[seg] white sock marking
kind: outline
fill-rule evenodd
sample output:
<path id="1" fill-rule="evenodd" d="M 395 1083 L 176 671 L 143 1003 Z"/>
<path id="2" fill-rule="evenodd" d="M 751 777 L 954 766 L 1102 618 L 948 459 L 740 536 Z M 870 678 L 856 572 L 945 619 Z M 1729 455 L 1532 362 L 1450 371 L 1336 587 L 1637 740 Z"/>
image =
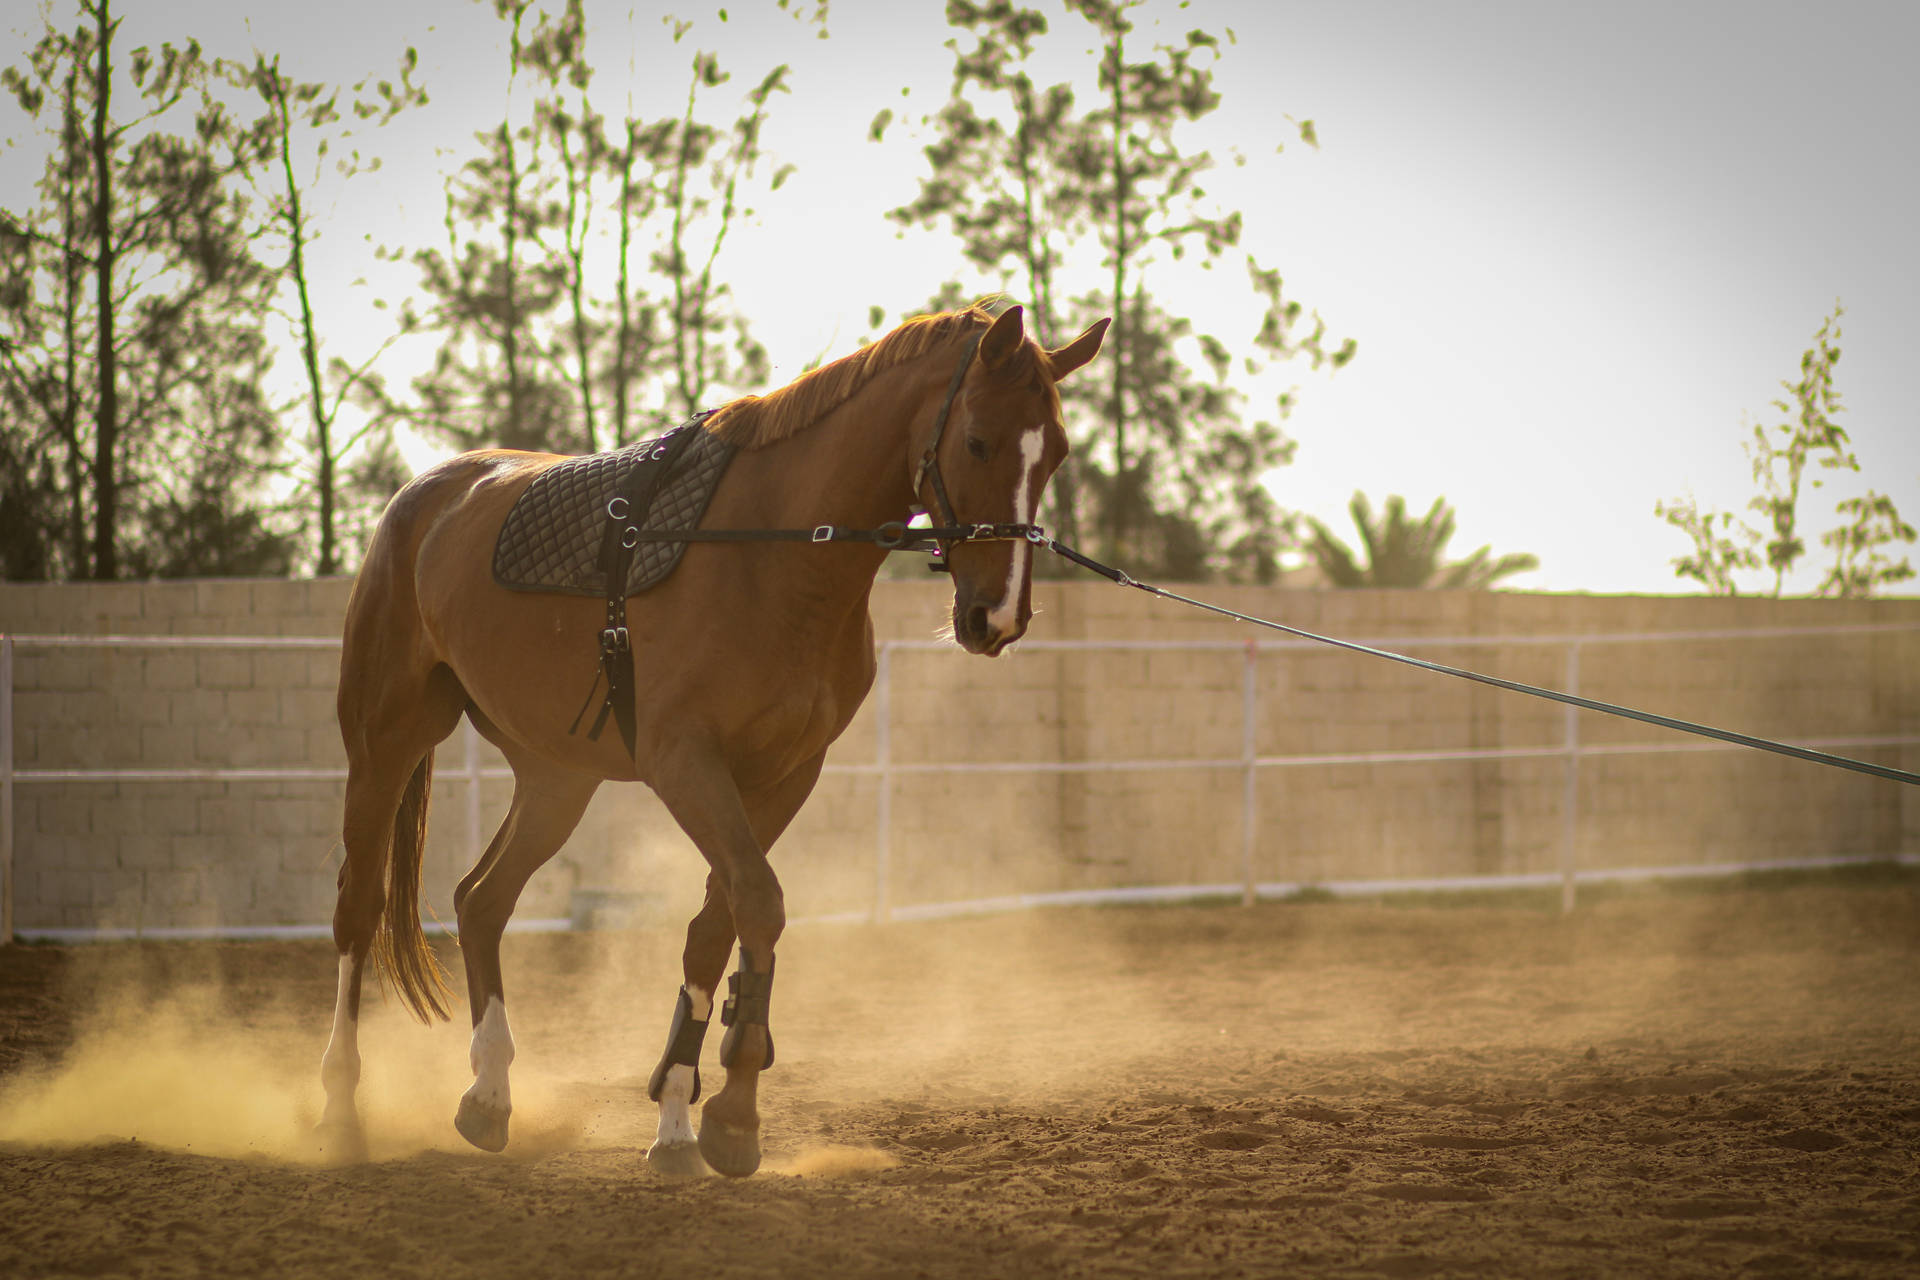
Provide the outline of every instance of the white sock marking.
<path id="1" fill-rule="evenodd" d="M 326 1111 L 333 1114 L 339 1107 L 351 1112 L 360 1071 L 360 1056 L 357 1049 L 357 1021 L 350 1015 L 348 1006 L 353 966 L 351 955 L 342 955 L 339 959 L 336 1005 L 330 1037 L 322 1059 L 322 1078 L 327 1097 Z"/>
<path id="2" fill-rule="evenodd" d="M 1037 495 L 1034 491 L 1034 482 L 1044 449 L 1044 428 L 1036 424 L 1021 435 L 1020 442 L 1022 472 L 1014 500 L 1013 523 L 1032 523 L 1037 505 Z M 1010 632 L 1017 623 L 1019 602 L 1030 560 L 1031 544 L 1022 539 L 1013 544 L 1007 583 L 1000 603 L 988 613 L 987 620 L 990 627 L 1002 634 Z"/>
<path id="3" fill-rule="evenodd" d="M 691 1066 L 677 1065 L 669 1068 L 662 1085 L 657 1141 L 662 1146 L 683 1146 L 697 1143 L 697 1135 L 691 1113 L 692 1096 L 695 1073 Z M 712 1012 L 712 994 L 687 983 L 684 988 L 690 1000 L 689 1016 L 698 1022 L 709 1019 Z"/>
<path id="4" fill-rule="evenodd" d="M 497 995 L 489 998 L 481 1020 L 475 1027 L 470 1047 L 470 1063 L 476 1079 L 465 1095 L 486 1109 L 497 1112 L 511 1112 L 508 1068 L 516 1054 L 504 1005 Z"/>

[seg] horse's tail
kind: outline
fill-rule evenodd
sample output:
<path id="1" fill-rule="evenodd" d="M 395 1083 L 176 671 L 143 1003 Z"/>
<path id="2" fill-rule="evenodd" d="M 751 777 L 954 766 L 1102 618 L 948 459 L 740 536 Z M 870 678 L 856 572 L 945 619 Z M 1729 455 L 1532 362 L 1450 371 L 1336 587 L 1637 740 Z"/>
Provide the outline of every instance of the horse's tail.
<path id="1" fill-rule="evenodd" d="M 387 874 L 388 883 L 383 917 L 373 939 L 375 958 L 417 1018 L 429 1025 L 435 1016 L 445 1021 L 450 1017 L 444 1000 L 451 1000 L 446 972 L 426 939 L 419 917 L 419 890 L 430 799 L 433 753 L 430 748 L 407 782 L 394 823 Z"/>

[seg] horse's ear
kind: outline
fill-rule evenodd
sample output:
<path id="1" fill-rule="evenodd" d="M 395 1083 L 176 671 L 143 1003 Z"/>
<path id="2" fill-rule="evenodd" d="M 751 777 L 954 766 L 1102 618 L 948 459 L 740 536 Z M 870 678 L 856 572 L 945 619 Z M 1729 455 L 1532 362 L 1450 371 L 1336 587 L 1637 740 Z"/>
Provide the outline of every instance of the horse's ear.
<path id="1" fill-rule="evenodd" d="M 1098 352 L 1110 323 L 1110 318 L 1103 318 L 1092 325 L 1073 341 L 1056 351 L 1048 352 L 1048 362 L 1054 379 L 1058 381 L 1091 361 Z"/>
<path id="2" fill-rule="evenodd" d="M 981 362 L 987 369 L 995 369 L 1003 365 L 1019 347 L 1024 338 L 1023 309 L 1015 304 L 997 317 L 981 340 L 979 349 Z"/>

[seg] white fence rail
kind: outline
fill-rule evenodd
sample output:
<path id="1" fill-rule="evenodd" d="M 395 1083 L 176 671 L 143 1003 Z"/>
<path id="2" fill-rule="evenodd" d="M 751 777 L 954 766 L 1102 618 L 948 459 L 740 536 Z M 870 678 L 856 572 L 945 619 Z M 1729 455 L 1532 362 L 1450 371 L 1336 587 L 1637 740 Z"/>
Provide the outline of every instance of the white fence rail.
<path id="1" fill-rule="evenodd" d="M 1558 744 L 1484 749 L 1261 755 L 1256 750 L 1261 708 L 1256 672 L 1260 655 L 1291 650 L 1324 651 L 1311 641 L 1251 639 L 1244 641 L 1026 641 L 1024 651 L 1099 652 L 1182 651 L 1243 655 L 1241 751 L 1226 757 L 1012 762 L 912 762 L 893 759 L 891 725 L 894 654 L 952 648 L 935 641 L 887 641 L 880 646 L 874 692 L 875 752 L 869 763 L 829 763 L 823 773 L 877 779 L 872 908 L 826 919 L 904 920 L 1052 905 L 1238 898 L 1244 903 L 1287 896 L 1309 887 L 1342 896 L 1390 892 L 1558 886 L 1563 910 L 1573 909 L 1579 883 L 1738 873 L 1757 869 L 1825 867 L 1870 860 L 1920 861 L 1909 853 L 1634 868 L 1582 869 L 1577 863 L 1581 762 L 1595 757 L 1741 751 L 1747 748 L 1711 740 L 1587 744 L 1580 741 L 1578 708 L 1565 706 Z M 893 811 L 897 778 L 930 774 L 1090 774 L 1190 770 L 1241 773 L 1241 875 L 1232 883 L 1112 887 L 896 906 L 891 903 Z M 1555 757 L 1564 761 L 1558 866 L 1554 872 L 1443 878 L 1301 882 L 1262 881 L 1257 877 L 1259 778 L 1262 771 L 1418 763 L 1489 761 Z M 63 783 L 276 782 L 345 780 L 345 768 L 201 768 L 17 769 L 13 734 L 14 656 L 17 649 L 338 649 L 333 638 L 28 635 L 0 635 L 0 943 L 14 939 L 14 787 Z M 1393 638 L 1366 642 L 1387 649 L 1545 647 L 1563 652 L 1563 691 L 1579 694 L 1582 652 L 1599 647 L 1870 635 L 1920 632 L 1920 623 L 1538 636 L 1464 636 Z M 462 761 L 436 767 L 435 780 L 462 785 L 467 846 L 478 851 L 487 839 L 481 812 L 482 782 L 512 776 L 504 766 L 483 766 L 480 740 L 470 721 L 462 721 Z M 319 924 L 141 930 L 142 936 L 319 936 L 329 927 Z M 1827 737 L 1796 740 L 1795 745 L 1831 752 L 1920 745 L 1920 734 Z M 18 932 L 26 938 L 131 937 L 133 930 L 33 929 Z M 522 928 L 562 928 L 564 920 L 529 920 Z"/>

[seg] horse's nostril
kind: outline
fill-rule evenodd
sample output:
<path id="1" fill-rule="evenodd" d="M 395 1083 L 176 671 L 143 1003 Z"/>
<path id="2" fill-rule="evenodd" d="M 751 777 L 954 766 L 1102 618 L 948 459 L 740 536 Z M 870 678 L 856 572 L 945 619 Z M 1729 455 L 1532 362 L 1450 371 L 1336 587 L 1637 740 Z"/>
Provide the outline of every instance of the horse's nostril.
<path id="1" fill-rule="evenodd" d="M 968 631 L 973 635 L 983 637 L 987 634 L 989 627 L 989 611 L 985 606 L 975 605 L 968 610 L 966 617 Z"/>

